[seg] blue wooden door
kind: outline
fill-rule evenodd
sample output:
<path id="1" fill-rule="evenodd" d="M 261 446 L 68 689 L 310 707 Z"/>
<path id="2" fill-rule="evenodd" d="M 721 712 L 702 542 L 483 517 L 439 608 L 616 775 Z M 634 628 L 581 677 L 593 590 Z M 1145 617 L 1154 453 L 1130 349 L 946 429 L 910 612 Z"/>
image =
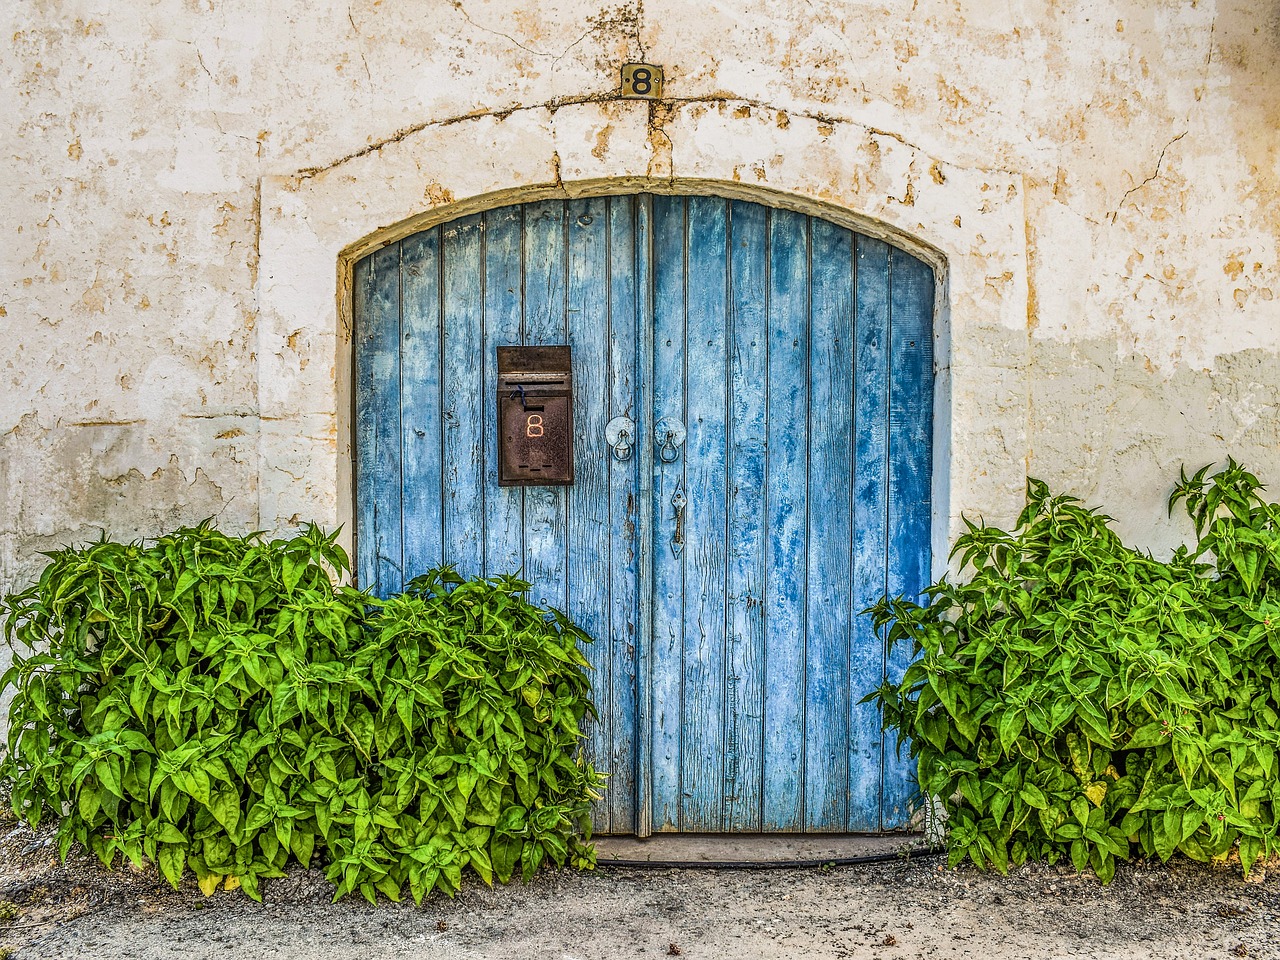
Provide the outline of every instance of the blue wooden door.
<path id="1" fill-rule="evenodd" d="M 599 640 L 588 648 L 600 716 L 587 747 L 596 765 L 611 775 L 595 819 L 600 832 L 861 831 L 901 827 L 912 790 L 907 765 L 883 742 L 876 712 L 857 700 L 906 664 L 885 654 L 861 610 L 884 592 L 917 595 L 929 578 L 933 276 L 928 266 L 895 247 L 802 214 L 722 198 L 636 196 L 547 202 L 502 208 L 443 224 L 360 260 L 355 270 L 357 576 L 383 595 L 433 565 L 448 561 L 468 575 L 523 571 L 535 600 L 563 609 Z M 571 487 L 498 487 L 496 472 L 495 350 L 500 344 L 571 344 L 574 358 L 575 484 Z M 640 443 L 616 454 L 605 441 L 605 425 L 616 416 L 634 420 Z"/>

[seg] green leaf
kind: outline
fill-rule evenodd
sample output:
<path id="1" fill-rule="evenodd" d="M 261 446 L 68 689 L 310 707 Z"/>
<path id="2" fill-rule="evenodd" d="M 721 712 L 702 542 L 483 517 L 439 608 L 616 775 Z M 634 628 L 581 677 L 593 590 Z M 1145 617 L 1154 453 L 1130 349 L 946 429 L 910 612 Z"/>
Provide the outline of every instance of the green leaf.
<path id="1" fill-rule="evenodd" d="M 495 833 L 492 837 L 490 843 L 490 856 L 494 873 L 501 884 L 509 881 L 520 862 L 524 843 L 520 838 L 499 835 Z"/>
<path id="2" fill-rule="evenodd" d="M 1173 755 L 1178 769 L 1182 776 L 1184 784 L 1190 788 L 1203 760 L 1203 755 L 1198 745 L 1187 742 L 1179 738 L 1175 738 L 1172 743 Z"/>
<path id="3" fill-rule="evenodd" d="M 215 819 L 226 829 L 229 834 L 236 835 L 241 813 L 239 793 L 234 787 L 221 787 L 211 798 L 209 808 Z"/>
<path id="4" fill-rule="evenodd" d="M 366 759 L 372 758 L 374 734 L 376 724 L 370 711 L 362 704 L 356 703 L 347 718 L 346 727 L 354 742 Z"/>
<path id="5" fill-rule="evenodd" d="M 1019 797 L 1029 806 L 1033 808 L 1043 810 L 1049 808 L 1050 804 L 1048 799 L 1041 789 L 1033 783 L 1028 782 L 1023 785 L 1018 792 Z"/>
<path id="6" fill-rule="evenodd" d="M 1011 755 L 1012 748 L 1024 728 L 1026 716 L 1024 710 L 1016 705 L 1006 709 L 1001 717 L 998 728 L 998 734 L 1002 750 L 1007 756 Z"/>
<path id="7" fill-rule="evenodd" d="M 1158 746 L 1168 739 L 1167 728 L 1157 721 L 1152 721 L 1136 729 L 1129 740 L 1120 748 L 1125 750 L 1136 749 L 1143 749 Z"/>
<path id="8" fill-rule="evenodd" d="M 1071 800 L 1070 805 L 1071 812 L 1078 822 L 1084 827 L 1088 827 L 1090 819 L 1090 805 L 1086 797 L 1078 796 Z"/>
<path id="9" fill-rule="evenodd" d="M 78 811 L 81 818 L 88 823 L 93 823 L 101 806 L 101 798 L 100 793 L 97 789 L 85 787 L 79 791 L 78 800 Z"/>
<path id="10" fill-rule="evenodd" d="M 293 830 L 290 842 L 290 849 L 294 856 L 303 867 L 309 867 L 315 846 L 315 835 L 311 830 L 298 827 Z"/>
<path id="11" fill-rule="evenodd" d="M 158 861 L 161 872 L 175 890 L 179 888 L 179 883 L 184 869 L 186 854 L 185 846 L 178 843 L 162 843 L 159 849 Z"/>
<path id="12" fill-rule="evenodd" d="M 107 757 L 96 762 L 94 769 L 99 782 L 111 793 L 121 799 L 125 799 L 124 791 L 121 779 L 119 760 L 114 757 Z"/>

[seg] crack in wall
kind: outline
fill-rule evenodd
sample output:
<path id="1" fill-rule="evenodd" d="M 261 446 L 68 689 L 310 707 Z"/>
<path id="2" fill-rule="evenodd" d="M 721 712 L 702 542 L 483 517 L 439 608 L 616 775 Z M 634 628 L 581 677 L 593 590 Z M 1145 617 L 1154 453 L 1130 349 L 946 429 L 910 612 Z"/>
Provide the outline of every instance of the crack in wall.
<path id="1" fill-rule="evenodd" d="M 318 177 L 347 163 L 364 157 L 396 144 L 433 127 L 445 127 L 472 120 L 491 117 L 502 122 L 514 114 L 545 110 L 553 114 L 561 109 L 595 103 L 631 102 L 612 91 L 583 95 L 557 97 L 529 105 L 519 104 L 493 109 L 482 109 L 414 124 L 327 163 L 302 168 L 287 176 L 299 183 Z M 653 120 L 655 107 L 661 105 L 669 108 L 661 127 L 671 119 L 671 108 L 692 105 L 723 106 L 746 106 L 750 108 L 807 120 L 826 127 L 853 126 L 864 130 L 868 136 L 890 139 L 913 151 L 927 155 L 927 151 L 918 144 L 893 131 L 865 124 L 851 117 L 780 107 L 766 101 L 718 93 L 700 96 L 670 97 L 650 101 L 650 131 L 654 133 Z M 1016 176 L 1021 174 L 1004 168 L 971 168 L 952 163 L 944 164 L 955 169 L 980 169 L 988 173 Z"/>
<path id="2" fill-rule="evenodd" d="M 356 38 L 356 48 L 365 70 L 367 78 L 372 85 L 372 78 L 369 66 L 363 50 L 363 43 L 364 37 L 354 20 L 353 13 L 349 5 L 348 10 L 348 19 L 355 34 Z"/>
<path id="3" fill-rule="evenodd" d="M 1171 139 L 1161 150 L 1157 160 L 1155 168 L 1151 175 L 1138 184 L 1126 191 L 1116 208 L 1109 216 L 1110 222 L 1115 223 L 1121 210 L 1132 194 L 1142 189 L 1155 180 L 1160 176 L 1164 159 L 1169 148 L 1186 136 L 1189 131 L 1184 131 Z"/>
<path id="4" fill-rule="evenodd" d="M 639 51 L 641 61 L 647 61 L 647 48 L 643 39 L 644 0 L 637 0 L 636 5 L 635 30 L 635 39 L 637 47 Z"/>
<path id="5" fill-rule="evenodd" d="M 661 101 L 650 101 L 646 125 L 648 133 L 647 140 L 652 155 L 646 168 L 646 176 L 653 178 L 664 178 L 671 182 L 675 181 L 674 156 L 674 143 L 666 130 L 666 126 L 671 120 L 672 112 L 670 108 L 663 105 Z M 666 169 L 665 175 L 661 172 L 664 161 Z"/>
<path id="6" fill-rule="evenodd" d="M 582 38 L 578 40 L 557 57 L 557 55 L 530 47 L 509 34 L 483 25 L 474 20 L 460 0 L 450 0 L 452 6 L 466 21 L 472 27 L 482 32 L 505 39 L 519 48 L 537 57 L 552 59 L 559 59 L 568 53 Z M 591 32 L 587 31 L 583 38 Z"/>

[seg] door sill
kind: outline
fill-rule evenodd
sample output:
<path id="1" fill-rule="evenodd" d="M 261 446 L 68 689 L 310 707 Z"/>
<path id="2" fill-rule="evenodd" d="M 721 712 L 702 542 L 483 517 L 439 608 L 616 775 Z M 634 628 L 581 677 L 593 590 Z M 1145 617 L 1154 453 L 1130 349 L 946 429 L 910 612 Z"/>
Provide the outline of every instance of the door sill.
<path id="1" fill-rule="evenodd" d="M 815 866 L 873 860 L 904 858 L 930 851 L 923 833 L 903 833 L 881 834 L 655 834 L 646 838 L 614 835 L 594 838 L 598 862 L 601 866 L 763 867 Z"/>

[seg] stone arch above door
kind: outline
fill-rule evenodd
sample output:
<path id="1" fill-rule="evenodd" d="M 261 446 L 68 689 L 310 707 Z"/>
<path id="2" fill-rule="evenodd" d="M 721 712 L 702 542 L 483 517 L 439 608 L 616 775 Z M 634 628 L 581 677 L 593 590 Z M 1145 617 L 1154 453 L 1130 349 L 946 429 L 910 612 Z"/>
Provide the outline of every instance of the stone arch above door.
<path id="1" fill-rule="evenodd" d="M 352 264 L 377 247 L 470 212 L 545 198 L 648 192 L 721 195 L 809 213 L 901 247 L 928 262 L 937 277 L 934 511 L 935 558 L 943 558 L 959 524 L 959 506 L 997 517 L 1015 514 L 1022 494 L 1028 392 L 1026 243 L 1021 179 L 1009 172 L 953 166 L 898 135 L 847 120 L 797 114 L 730 98 L 664 104 L 587 100 L 427 121 L 325 165 L 262 179 L 259 253 L 259 505 L 262 525 L 276 528 L 309 519 L 350 529 L 353 498 L 351 467 L 350 301 Z"/>

